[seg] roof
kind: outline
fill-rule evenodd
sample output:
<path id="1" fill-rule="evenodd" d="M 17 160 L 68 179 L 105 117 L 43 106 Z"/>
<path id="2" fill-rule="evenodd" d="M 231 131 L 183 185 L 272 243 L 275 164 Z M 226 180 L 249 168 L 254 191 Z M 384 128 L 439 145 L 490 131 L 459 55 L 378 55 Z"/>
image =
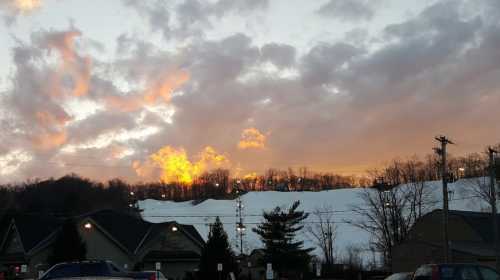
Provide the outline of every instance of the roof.
<path id="1" fill-rule="evenodd" d="M 91 213 L 83 216 L 90 218 L 94 221 L 124 247 L 130 252 L 133 253 L 140 244 L 152 226 L 152 224 L 127 214 L 111 210 L 103 210 Z"/>
<path id="2" fill-rule="evenodd" d="M 14 225 L 18 233 L 26 253 L 33 249 L 43 241 L 45 240 L 61 226 L 62 220 L 53 216 L 25 215 L 19 215 L 14 217 L 11 225 Z M 6 234 L 5 238 L 9 237 Z"/>
<path id="3" fill-rule="evenodd" d="M 101 210 L 79 216 L 74 218 L 77 222 L 86 219 L 90 219 L 114 241 L 131 254 L 134 254 L 141 245 L 164 230 L 165 226 L 178 223 L 173 222 L 169 222 L 158 224 L 148 222 L 134 216 L 124 213 L 112 210 Z M 13 218 L 13 223 L 16 227 L 19 233 L 25 252 L 27 252 L 39 246 L 60 228 L 64 220 L 53 216 L 31 215 L 21 215 Z M 204 244 L 204 240 L 194 226 L 178 224 L 186 235 L 199 244 Z"/>
<path id="4" fill-rule="evenodd" d="M 182 229 L 184 230 L 192 237 L 201 244 L 204 244 L 205 242 L 201 235 L 199 233 L 193 225 L 189 225 L 181 224 Z"/>
<path id="5" fill-rule="evenodd" d="M 493 243 L 494 241 L 493 235 L 492 218 L 491 213 L 483 212 L 463 211 L 453 210 L 449 210 L 449 216 L 458 216 L 462 218 L 480 237 L 485 243 Z M 500 226 L 500 214 L 497 214 L 496 218 Z M 440 212 L 443 210 L 439 209 L 432 212 Z M 499 234 L 500 237 L 500 231 Z"/>

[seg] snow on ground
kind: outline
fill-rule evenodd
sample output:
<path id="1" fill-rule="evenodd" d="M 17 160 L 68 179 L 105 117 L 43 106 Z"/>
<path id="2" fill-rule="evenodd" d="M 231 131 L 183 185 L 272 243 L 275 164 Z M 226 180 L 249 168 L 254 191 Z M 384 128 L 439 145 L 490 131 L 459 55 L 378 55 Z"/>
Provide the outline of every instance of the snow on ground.
<path id="1" fill-rule="evenodd" d="M 277 206 L 290 206 L 295 200 L 300 200 L 301 204 L 300 209 L 308 212 L 312 212 L 323 206 L 331 207 L 335 211 L 334 219 L 337 223 L 337 233 L 335 244 L 338 254 L 343 255 L 347 247 L 351 245 L 367 247 L 370 237 L 368 233 L 345 222 L 363 218 L 351 211 L 353 205 L 362 207 L 364 203 L 359 196 L 365 189 L 355 188 L 353 189 L 343 189 L 314 192 L 277 192 L 273 191 L 261 192 L 250 192 L 242 196 L 244 207 L 244 222 L 247 227 L 244 246 L 246 254 L 256 248 L 260 248 L 262 245 L 257 235 L 251 231 L 262 219 L 262 212 L 270 210 Z M 235 228 L 236 220 L 236 200 L 217 200 L 209 199 L 197 205 L 193 205 L 191 201 L 183 202 L 161 201 L 149 199 L 137 202 L 143 211 L 142 215 L 145 220 L 152 222 L 176 221 L 183 224 L 193 224 L 203 237 L 207 239 L 208 231 L 208 223 L 212 223 L 219 215 L 235 251 L 239 253 L 237 236 Z M 464 179 L 448 185 L 450 193 L 450 209 L 455 210 L 485 211 L 488 205 L 479 198 L 472 198 L 471 188 L 479 182 L 485 183 L 485 177 L 476 179 Z M 428 209 L 435 209 L 442 208 L 442 186 L 440 181 L 426 182 L 426 187 L 431 194 L 432 199 L 437 202 Z M 305 247 L 315 247 L 304 230 L 297 238 L 305 241 Z M 308 219 L 309 222 L 319 220 L 311 214 Z M 370 255 L 365 253 L 364 257 L 367 262 Z M 314 253 L 320 256 L 320 251 L 316 249 Z M 406 188 L 406 184 L 399 187 Z"/>

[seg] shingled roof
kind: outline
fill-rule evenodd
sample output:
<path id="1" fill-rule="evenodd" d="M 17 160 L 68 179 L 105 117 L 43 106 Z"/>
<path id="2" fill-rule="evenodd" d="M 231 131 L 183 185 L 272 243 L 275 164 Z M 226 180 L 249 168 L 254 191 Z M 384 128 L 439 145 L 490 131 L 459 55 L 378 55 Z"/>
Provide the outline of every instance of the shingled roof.
<path id="1" fill-rule="evenodd" d="M 127 214 L 112 210 L 100 210 L 73 218 L 77 221 L 81 221 L 84 219 L 91 219 L 99 228 L 103 230 L 117 243 L 131 254 L 134 254 L 139 247 L 149 238 L 153 238 L 167 226 L 176 222 L 169 222 L 158 224 L 148 222 L 136 217 Z M 11 225 L 15 225 L 19 233 L 21 241 L 26 253 L 38 246 L 61 227 L 64 220 L 53 216 L 31 215 L 20 215 L 13 219 Z M 186 225 L 178 224 L 181 229 L 190 237 L 200 244 L 204 243 L 203 239 L 195 228 L 191 225 Z"/>
<path id="2" fill-rule="evenodd" d="M 180 225 L 182 228 L 184 230 L 192 237 L 201 244 L 204 244 L 205 241 L 193 225 L 185 225 L 184 224 Z"/>
<path id="3" fill-rule="evenodd" d="M 462 211 L 454 210 L 449 210 L 449 216 L 457 216 L 462 218 L 480 237 L 485 243 L 493 243 L 494 241 L 493 235 L 492 218 L 491 213 L 485 212 Z M 500 213 L 496 217 L 500 226 Z M 435 212 L 440 212 L 443 210 L 439 209 Z"/>
<path id="4" fill-rule="evenodd" d="M 13 230 L 12 225 L 16 228 L 26 253 L 30 251 L 46 239 L 60 227 L 62 220 L 53 216 L 25 215 L 17 215 L 12 221 L 11 225 L 8 229 Z M 7 232 L 5 237 L 6 239 L 8 234 Z"/>
<path id="5" fill-rule="evenodd" d="M 108 233 L 131 253 L 134 252 L 150 229 L 152 228 L 153 224 L 127 214 L 111 210 L 103 210 L 85 215 L 85 217 L 89 217 Z"/>

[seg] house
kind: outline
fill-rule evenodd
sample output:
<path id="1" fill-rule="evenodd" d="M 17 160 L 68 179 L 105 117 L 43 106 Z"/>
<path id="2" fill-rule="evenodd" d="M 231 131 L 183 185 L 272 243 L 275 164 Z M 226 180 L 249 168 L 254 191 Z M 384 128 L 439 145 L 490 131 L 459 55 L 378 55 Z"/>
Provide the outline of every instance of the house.
<path id="1" fill-rule="evenodd" d="M 266 267 L 263 262 L 264 254 L 265 254 L 263 249 L 255 249 L 248 255 L 240 255 L 237 259 L 240 269 L 241 269 L 240 274 L 250 280 L 258 280 L 265 279 L 266 275 Z"/>
<path id="2" fill-rule="evenodd" d="M 492 217 L 490 213 L 449 210 L 449 228 L 450 262 L 474 262 L 494 266 L 495 261 L 494 240 L 493 236 Z M 435 263 L 444 262 L 442 223 L 442 210 L 435 210 L 425 215 L 418 220 L 410 231 L 407 240 L 392 248 L 392 268 L 393 272 L 414 271 L 419 265 L 427 263 Z M 500 215 L 496 216 L 500 225 Z"/>
<path id="3" fill-rule="evenodd" d="M 110 260 L 125 269 L 155 270 L 158 264 L 163 274 L 172 279 L 182 279 L 186 272 L 193 271 L 197 268 L 204 242 L 202 237 L 192 225 L 185 225 L 174 222 L 156 223 L 151 223 L 127 214 L 110 210 L 102 210 L 79 216 L 74 218 L 80 234 L 87 246 L 87 259 L 101 259 Z M 13 218 L 0 244 L 0 265 L 4 265 L 10 268 L 10 272 L 25 277 L 36 277 L 39 272 L 47 269 L 47 259 L 52 250 L 52 246 L 64 220 L 60 218 L 49 216 L 24 215 Z"/>

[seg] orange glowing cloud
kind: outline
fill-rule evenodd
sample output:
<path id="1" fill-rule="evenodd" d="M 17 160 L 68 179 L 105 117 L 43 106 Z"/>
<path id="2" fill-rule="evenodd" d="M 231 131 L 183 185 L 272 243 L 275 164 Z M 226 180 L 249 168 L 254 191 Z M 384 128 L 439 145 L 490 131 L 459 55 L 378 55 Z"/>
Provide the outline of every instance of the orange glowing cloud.
<path id="1" fill-rule="evenodd" d="M 134 162 L 132 166 L 138 175 L 143 177 L 152 174 L 151 169 L 151 165 L 161 169 L 161 181 L 165 183 L 177 182 L 189 185 L 193 183 L 194 180 L 211 167 L 219 167 L 229 163 L 229 161 L 226 156 L 218 154 L 215 149 L 209 146 L 205 147 L 201 153 L 197 156 L 197 161 L 191 161 L 183 148 L 175 148 L 170 146 L 166 146 L 150 156 L 150 161 L 145 164 Z"/>
<path id="2" fill-rule="evenodd" d="M 246 180 L 253 180 L 257 178 L 257 174 L 256 172 L 252 172 L 250 173 L 249 173 L 243 176 L 243 179 Z"/>
<path id="3" fill-rule="evenodd" d="M 15 0 L 14 3 L 14 7 L 18 10 L 22 12 L 29 12 L 41 7 L 41 0 Z"/>
<path id="4" fill-rule="evenodd" d="M 40 150 L 49 150 L 60 146 L 66 143 L 67 138 L 65 126 L 67 122 L 71 121 L 71 117 L 65 114 L 66 113 L 57 114 L 47 111 L 39 111 L 35 113 L 35 119 L 40 129 L 36 131 L 32 140 L 36 148 Z"/>
<path id="5" fill-rule="evenodd" d="M 56 148 L 64 144 L 67 140 L 67 136 L 65 131 L 61 131 L 59 132 L 43 132 L 38 135 L 33 139 L 33 143 L 36 148 L 42 150 L 48 150 Z"/>
<path id="6" fill-rule="evenodd" d="M 69 116 L 65 115 L 57 116 L 54 114 L 50 112 L 46 111 L 40 111 L 35 114 L 37 121 L 37 123 L 44 127 L 58 126 L 62 126 L 66 124 L 66 123 L 72 119 Z"/>
<path id="7" fill-rule="evenodd" d="M 175 71 L 165 75 L 163 78 L 156 81 L 152 81 L 148 83 L 149 85 L 146 90 L 143 91 L 138 94 L 123 95 L 117 96 L 118 95 L 104 97 L 104 100 L 108 107 L 125 112 L 131 112 L 139 110 L 147 105 L 153 106 L 161 102 L 169 103 L 170 101 L 172 93 L 188 81 L 189 81 L 190 77 L 189 73 L 185 71 Z"/>
<path id="8" fill-rule="evenodd" d="M 190 76 L 188 72 L 184 71 L 177 71 L 152 84 L 152 85 L 144 94 L 144 101 L 148 104 L 155 104 L 159 98 L 163 98 L 164 102 L 170 102 L 172 92 L 179 88 L 189 80 Z"/>
<path id="9" fill-rule="evenodd" d="M 47 38 L 45 43 L 48 49 L 57 51 L 61 59 L 61 63 L 57 72 L 53 79 L 53 83 L 60 84 L 64 76 L 72 78 L 72 85 L 71 94 L 78 97 L 86 95 L 88 93 L 91 76 L 92 61 L 91 61 L 90 57 L 83 57 L 78 54 L 76 50 L 75 43 L 76 39 L 83 34 L 77 30 L 71 30 L 69 31 L 52 33 Z M 59 90 L 53 92 L 53 96 L 57 96 L 62 92 Z"/>
<path id="10" fill-rule="evenodd" d="M 264 149 L 265 147 L 266 140 L 266 136 L 259 131 L 258 129 L 254 128 L 248 128 L 242 131 L 240 142 L 239 140 L 238 147 L 240 149 Z"/>

